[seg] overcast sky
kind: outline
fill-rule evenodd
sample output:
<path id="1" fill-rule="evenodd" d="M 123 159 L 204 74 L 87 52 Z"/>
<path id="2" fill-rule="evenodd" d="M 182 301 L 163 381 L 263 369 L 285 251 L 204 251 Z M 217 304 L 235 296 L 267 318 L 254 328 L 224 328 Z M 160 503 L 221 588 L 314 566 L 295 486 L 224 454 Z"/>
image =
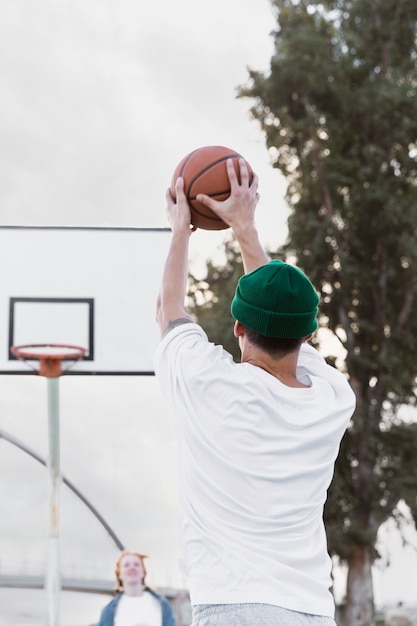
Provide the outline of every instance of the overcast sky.
<path id="1" fill-rule="evenodd" d="M 257 123 L 249 118 L 250 101 L 236 99 L 236 88 L 248 79 L 247 67 L 267 71 L 273 48 L 270 33 L 276 26 L 268 0 L 162 0 L 152 3 L 141 0 L 4 0 L 0 25 L 0 66 L 2 81 L 0 96 L 0 225 L 33 225 L 166 227 L 165 192 L 178 160 L 194 148 L 212 143 L 229 146 L 243 154 L 260 177 L 261 201 L 256 214 L 263 244 L 273 247 L 282 243 L 286 234 L 285 184 L 277 171 L 273 170 Z M 171 416 L 152 377 L 63 377 L 60 381 L 62 471 L 92 501 L 127 546 L 150 555 L 149 568 L 154 584 L 184 586 L 177 568 L 178 553 L 176 480 L 177 438 Z M 39 464 L 0 439 L 0 499 L 7 514 L 0 515 L 1 571 L 19 570 L 21 564 L 40 573 L 45 555 L 47 473 Z M 64 488 L 62 492 L 61 538 L 63 573 L 82 570 L 111 577 L 117 550 L 89 512 Z M 0 376 L 0 427 L 43 455 L 47 455 L 46 380 L 32 376 Z M 378 578 L 378 593 L 392 600 L 410 600 L 416 597 L 411 575 L 395 586 L 387 575 Z M 192 255 L 195 263 L 215 254 L 225 234 L 196 232 L 192 238 Z M 36 262 L 17 250 L 12 263 Z M 144 281 L 152 279 L 152 258 Z M 70 264 L 77 245 L 72 252 L 64 251 Z M 397 580 L 402 571 L 391 568 Z"/>

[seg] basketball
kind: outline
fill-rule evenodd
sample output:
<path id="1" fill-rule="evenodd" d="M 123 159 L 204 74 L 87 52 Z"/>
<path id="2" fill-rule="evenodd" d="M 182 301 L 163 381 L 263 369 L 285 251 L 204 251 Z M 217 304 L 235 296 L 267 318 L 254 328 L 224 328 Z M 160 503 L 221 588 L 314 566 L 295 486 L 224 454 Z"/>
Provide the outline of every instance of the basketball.
<path id="1" fill-rule="evenodd" d="M 220 230 L 228 228 L 227 224 L 215 213 L 203 204 L 196 200 L 196 196 L 201 193 L 207 195 L 216 200 L 221 201 L 226 200 L 230 194 L 230 184 L 227 172 L 226 161 L 232 159 L 239 182 L 240 178 L 239 159 L 243 157 L 232 149 L 221 146 L 205 146 L 192 151 L 183 158 L 176 167 L 172 177 L 170 189 L 172 197 L 176 199 L 175 185 L 178 178 L 182 177 L 184 181 L 184 191 L 187 198 L 191 213 L 191 222 L 194 227 L 206 230 Z M 249 181 L 251 184 L 253 177 L 253 171 L 250 165 L 246 161 L 249 174 Z"/>

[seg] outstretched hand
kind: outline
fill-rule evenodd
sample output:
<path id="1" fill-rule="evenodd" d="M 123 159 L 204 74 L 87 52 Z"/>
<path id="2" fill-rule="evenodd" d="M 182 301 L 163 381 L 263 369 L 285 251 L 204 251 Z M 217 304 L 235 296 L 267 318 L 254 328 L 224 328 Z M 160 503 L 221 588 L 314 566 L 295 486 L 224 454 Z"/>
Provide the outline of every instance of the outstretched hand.
<path id="1" fill-rule="evenodd" d="M 254 224 L 254 216 L 256 207 L 259 200 L 258 187 L 258 178 L 255 173 L 250 184 L 248 167 L 244 158 L 239 158 L 240 183 L 233 164 L 233 159 L 228 159 L 226 163 L 228 178 L 229 178 L 231 191 L 230 195 L 225 201 L 218 201 L 204 194 L 197 194 L 197 200 L 205 205 L 213 211 L 227 224 L 231 227 L 235 234 L 240 231 Z"/>

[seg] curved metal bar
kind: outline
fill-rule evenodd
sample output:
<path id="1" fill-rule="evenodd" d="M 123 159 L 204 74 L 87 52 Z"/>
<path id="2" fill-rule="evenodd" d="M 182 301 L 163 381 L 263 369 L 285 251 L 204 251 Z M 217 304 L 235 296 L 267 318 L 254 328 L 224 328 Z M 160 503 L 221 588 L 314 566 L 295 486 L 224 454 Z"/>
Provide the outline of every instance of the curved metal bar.
<path id="1" fill-rule="evenodd" d="M 91 503 L 78 489 L 72 482 L 63 475 L 62 476 L 62 480 L 64 484 L 72 490 L 75 494 L 87 507 L 93 514 L 106 531 L 118 548 L 118 549 L 123 550 L 125 546 L 123 544 L 103 517 Z M 7 441 L 32 457 L 41 464 L 46 467 L 47 465 L 46 461 L 38 454 L 19 440 L 11 435 L 0 429 L 0 437 Z"/>

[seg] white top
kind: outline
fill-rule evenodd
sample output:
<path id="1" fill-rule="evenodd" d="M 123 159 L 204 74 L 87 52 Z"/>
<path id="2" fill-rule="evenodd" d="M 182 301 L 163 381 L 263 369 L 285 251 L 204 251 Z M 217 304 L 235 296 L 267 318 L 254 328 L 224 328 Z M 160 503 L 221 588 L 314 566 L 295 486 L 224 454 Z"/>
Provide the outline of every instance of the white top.
<path id="1" fill-rule="evenodd" d="M 183 556 L 192 604 L 241 603 L 266 603 L 297 611 L 334 617 L 334 601 L 329 589 L 331 585 L 331 561 L 328 554 L 322 514 L 341 439 L 354 409 L 354 395 L 345 377 L 330 365 L 310 345 L 302 344 L 296 376 L 309 388 L 290 388 L 262 369 L 248 363 L 236 364 L 223 348 L 209 343 L 203 330 L 197 324 L 189 323 L 174 328 L 164 337 L 155 354 L 155 372 L 165 396 L 173 407 L 178 421 L 182 446 L 180 479 L 181 499 L 181 531 Z"/>
<path id="2" fill-rule="evenodd" d="M 141 596 L 130 596 L 124 593 L 118 603 L 115 617 L 114 626 L 162 626 L 162 613 L 160 604 L 156 598 L 150 593 L 145 591 Z"/>

